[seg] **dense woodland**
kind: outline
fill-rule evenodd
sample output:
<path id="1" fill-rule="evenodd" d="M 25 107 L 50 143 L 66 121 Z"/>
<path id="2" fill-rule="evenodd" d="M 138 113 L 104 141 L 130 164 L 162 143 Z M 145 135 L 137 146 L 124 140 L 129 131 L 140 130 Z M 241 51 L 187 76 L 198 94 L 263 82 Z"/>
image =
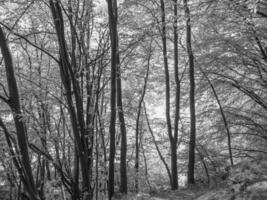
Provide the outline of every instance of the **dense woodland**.
<path id="1" fill-rule="evenodd" d="M 55 200 L 150 199 L 221 199 L 267 199 L 267 33 L 267 1 L 242 0 L 75 0 L 0 0 L 0 144 L 0 190 L 1 199 Z"/>

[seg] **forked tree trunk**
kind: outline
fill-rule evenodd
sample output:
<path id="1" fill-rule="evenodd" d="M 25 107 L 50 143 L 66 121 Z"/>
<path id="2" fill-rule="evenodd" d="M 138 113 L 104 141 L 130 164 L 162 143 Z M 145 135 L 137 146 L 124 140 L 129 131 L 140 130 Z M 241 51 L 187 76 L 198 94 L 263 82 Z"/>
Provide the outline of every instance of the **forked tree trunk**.
<path id="1" fill-rule="evenodd" d="M 60 62 L 59 61 L 60 74 L 61 78 L 64 88 L 66 96 L 70 119 L 74 136 L 75 144 L 77 152 L 77 161 L 80 165 L 82 182 L 82 187 L 79 191 L 82 198 L 88 200 L 92 199 L 93 193 L 91 186 L 91 174 L 92 161 L 89 155 L 93 147 L 93 139 L 86 127 L 84 116 L 82 89 L 80 86 L 79 81 L 76 77 L 75 71 L 77 70 L 77 66 L 75 57 L 72 53 L 71 61 L 70 61 L 67 44 L 65 39 L 64 26 L 64 21 L 61 6 L 59 1 L 55 1 L 49 0 L 50 7 L 53 18 L 57 36 L 59 48 Z M 72 182 L 72 187 L 77 189 L 76 182 Z M 75 48 L 73 43 L 74 46 L 71 48 Z"/>
<path id="2" fill-rule="evenodd" d="M 171 114 L 170 107 L 170 85 L 169 68 L 168 64 L 167 45 L 166 27 L 165 12 L 165 5 L 164 0 L 160 0 L 161 14 L 161 33 L 163 49 L 163 56 L 165 76 L 165 104 L 167 128 L 168 135 L 170 144 L 171 154 L 171 173 L 170 184 L 172 189 L 176 189 L 178 188 L 178 184 L 177 161 L 177 143 L 178 131 L 179 109 L 180 93 L 179 89 L 180 89 L 179 83 L 178 72 L 178 48 L 177 43 L 178 45 L 177 24 L 177 19 L 174 20 L 174 38 L 175 42 L 173 43 L 176 43 L 174 47 L 174 57 L 175 61 L 174 68 L 175 72 L 176 92 L 175 118 L 174 127 L 175 127 L 174 134 L 174 136 L 172 132 Z M 175 4 L 174 9 L 174 13 L 177 18 L 177 4 Z"/>

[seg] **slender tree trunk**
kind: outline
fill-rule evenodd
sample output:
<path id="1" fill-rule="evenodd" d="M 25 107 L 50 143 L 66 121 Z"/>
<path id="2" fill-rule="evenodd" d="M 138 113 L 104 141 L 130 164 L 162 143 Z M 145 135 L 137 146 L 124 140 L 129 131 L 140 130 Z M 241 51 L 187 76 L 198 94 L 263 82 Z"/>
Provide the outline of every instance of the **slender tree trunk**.
<path id="1" fill-rule="evenodd" d="M 185 13 L 186 21 L 186 44 L 189 62 L 189 70 L 190 90 L 190 132 L 189 151 L 188 172 L 188 184 L 195 184 L 194 173 L 195 157 L 195 153 L 196 133 L 196 125 L 195 104 L 195 88 L 194 67 L 194 58 L 191 41 L 191 20 L 190 11 L 188 5 L 188 0 L 183 0 Z"/>
<path id="2" fill-rule="evenodd" d="M 174 68 L 175 72 L 176 92 L 175 114 L 174 129 L 174 136 L 172 133 L 172 127 L 170 113 L 170 82 L 168 64 L 167 46 L 166 31 L 165 9 L 165 5 L 164 0 L 160 0 L 161 10 L 162 33 L 163 55 L 164 62 L 165 80 L 165 84 L 166 90 L 165 88 L 166 96 L 165 94 L 166 117 L 168 134 L 170 143 L 171 155 L 171 177 L 170 182 L 172 190 L 173 189 L 177 189 L 178 188 L 178 184 L 177 161 L 177 149 L 178 127 L 179 115 L 180 88 L 180 84 L 178 74 L 178 44 L 177 21 L 177 2 L 174 0 L 174 13 L 175 17 L 174 22 L 174 61 L 175 59 Z"/>
<path id="3" fill-rule="evenodd" d="M 15 76 L 14 68 L 11 54 L 8 48 L 4 34 L 0 26 L 0 46 L 3 57 L 5 64 L 7 82 L 9 93 L 9 99 L 6 101 L 11 108 L 15 124 L 18 143 L 19 148 L 19 152 L 21 156 L 22 174 L 24 186 L 28 194 L 30 199 L 33 200 L 39 199 L 38 194 L 34 180 L 32 172 L 31 163 L 28 150 L 27 133 L 26 127 L 22 119 L 22 115 L 20 101 L 17 84 Z"/>
<path id="4" fill-rule="evenodd" d="M 176 89 L 175 94 L 175 110 L 174 129 L 174 134 L 173 139 L 171 143 L 171 159 L 172 179 L 172 188 L 173 190 L 178 188 L 178 181 L 177 162 L 177 147 L 178 133 L 178 129 L 180 114 L 180 82 L 179 78 L 178 59 L 178 32 L 177 28 L 178 24 L 178 4 L 177 0 L 173 0 L 174 6 L 174 20 L 173 25 L 174 33 L 174 72 Z"/>
<path id="5" fill-rule="evenodd" d="M 169 177 L 170 182 L 172 179 L 171 172 L 164 157 L 161 152 L 158 145 L 156 140 L 152 129 L 149 122 L 148 115 L 147 115 L 145 103 L 144 104 L 144 111 L 146 119 L 146 120 L 150 134 L 151 134 L 153 142 L 155 146 L 159 156 L 163 164 L 164 165 L 168 175 Z"/>
<path id="6" fill-rule="evenodd" d="M 53 18 L 59 45 L 60 60 L 59 64 L 61 79 L 65 90 L 68 108 L 75 141 L 77 151 L 77 155 L 79 159 L 82 178 L 82 186 L 81 193 L 82 199 L 91 199 L 93 192 L 91 189 L 91 182 L 90 169 L 92 162 L 89 156 L 90 152 L 90 147 L 93 147 L 93 141 L 89 141 L 93 138 L 88 136 L 88 131 L 86 130 L 84 117 L 83 104 L 83 99 L 81 89 L 78 80 L 75 75 L 75 71 L 77 70 L 77 66 L 75 56 L 72 51 L 71 61 L 70 61 L 67 44 L 65 39 L 63 15 L 61 10 L 61 6 L 59 1 L 55 1 L 49 0 L 50 7 Z M 72 40 L 73 49 L 75 45 Z M 71 19 L 69 23 L 72 23 Z"/>
<path id="7" fill-rule="evenodd" d="M 138 193 L 139 187 L 139 179 L 138 181 L 139 175 L 139 130 L 138 132 L 139 126 L 138 128 L 139 124 L 138 122 L 136 125 L 135 141 L 135 166 L 134 164 L 135 172 L 135 183 L 134 188 L 135 186 L 135 192 Z"/>
<path id="8" fill-rule="evenodd" d="M 220 111 L 224 124 L 227 135 L 227 142 L 228 146 L 229 158 L 231 166 L 233 166 L 234 165 L 232 153 L 231 136 L 230 130 L 228 124 L 223 108 L 216 91 L 212 83 L 206 74 L 201 68 L 200 66 L 200 69 L 204 76 L 208 82 L 213 92 L 215 98 L 219 106 Z"/>
<path id="9" fill-rule="evenodd" d="M 176 174 L 175 173 L 175 169 L 173 168 L 176 168 L 175 163 L 177 159 L 176 155 L 176 151 L 175 147 L 176 145 L 173 140 L 174 140 L 172 133 L 172 129 L 170 113 L 170 85 L 168 63 L 167 47 L 166 30 L 165 11 L 165 5 L 164 0 L 160 0 L 161 12 L 162 33 L 161 38 L 162 36 L 163 54 L 164 65 L 165 77 L 165 110 L 167 126 L 167 130 L 170 143 L 171 153 L 171 170 L 174 170 L 174 173 L 172 171 L 170 182 L 171 187 L 174 188 L 173 185 L 173 174 Z"/>
<path id="10" fill-rule="evenodd" d="M 201 152 L 196 145 L 196 149 L 198 153 L 204 168 L 207 178 L 208 185 L 210 182 L 210 177 L 207 164 L 206 163 L 204 159 L 204 157 Z"/>
<path id="11" fill-rule="evenodd" d="M 142 104 L 146 93 L 147 84 L 149 73 L 150 66 L 151 52 L 149 52 L 148 62 L 147 65 L 147 69 L 146 74 L 144 78 L 144 83 L 142 92 L 138 105 L 137 117 L 136 122 L 136 126 L 135 143 L 135 171 L 136 175 L 135 180 L 135 189 L 137 193 L 139 189 L 138 184 L 139 165 L 139 151 L 140 153 L 139 146 L 139 129 L 140 117 L 142 108 Z"/>
<path id="12" fill-rule="evenodd" d="M 115 150 L 115 146 L 116 118 L 116 84 L 117 62 L 117 52 L 118 54 L 117 43 L 117 12 L 116 8 L 117 2 L 116 0 L 108 0 L 107 3 L 108 3 L 109 25 L 110 30 L 111 50 L 111 89 L 110 106 L 111 110 L 110 119 L 110 125 L 109 129 L 110 135 L 110 145 L 109 166 L 109 171 L 108 188 L 109 200 L 111 200 L 114 193 L 114 168 Z"/>
<path id="13" fill-rule="evenodd" d="M 146 154 L 145 156 L 145 151 L 143 143 L 142 144 L 142 153 L 144 160 L 145 174 L 145 179 L 150 191 L 152 191 L 151 183 L 150 183 L 148 170 L 147 159 Z"/>
<path id="14" fill-rule="evenodd" d="M 166 92 L 165 99 L 165 111 L 169 138 L 172 139 L 172 128 L 170 114 L 170 87 L 168 63 L 167 46 L 166 35 L 166 31 L 165 12 L 165 7 L 164 0 L 160 0 L 161 6 L 161 12 L 162 30 L 162 35 L 163 53 L 164 64 L 165 78 L 165 94 Z"/>
<path id="15" fill-rule="evenodd" d="M 122 94 L 121 79 L 120 62 L 119 57 L 119 53 L 117 50 L 117 80 L 116 78 L 117 86 L 117 109 L 120 127 L 121 139 L 120 161 L 120 192 L 123 193 L 127 193 L 127 166 L 126 162 L 127 150 L 127 135 L 125 123 L 123 107 L 122 102 Z M 117 43 L 118 43 L 118 37 L 118 33 L 116 33 L 117 37 Z M 119 49 L 119 44 L 118 44 L 117 45 L 117 49 Z"/>

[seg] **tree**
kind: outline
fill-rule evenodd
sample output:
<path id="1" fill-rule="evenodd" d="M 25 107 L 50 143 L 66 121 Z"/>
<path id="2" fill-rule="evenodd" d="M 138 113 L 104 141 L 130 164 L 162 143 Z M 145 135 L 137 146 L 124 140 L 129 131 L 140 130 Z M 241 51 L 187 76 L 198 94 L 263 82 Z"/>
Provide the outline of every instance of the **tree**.
<path id="1" fill-rule="evenodd" d="M 21 156 L 21 159 L 17 158 L 13 159 L 15 165 L 20 175 L 20 177 L 23 183 L 28 195 L 31 200 L 38 200 L 39 197 L 32 173 L 31 163 L 28 150 L 27 134 L 27 130 L 23 120 L 23 115 L 21 111 L 20 99 L 20 95 L 19 95 L 17 83 L 15 75 L 13 63 L 11 54 L 7 45 L 6 40 L 1 26 L 0 29 L 0 45 L 6 68 L 6 76 L 8 88 L 9 93 L 7 98 L 1 96 L 1 100 L 8 104 L 12 112 L 16 130 L 16 134 L 18 143 L 18 148 L 19 146 L 18 152 Z M 0 125 L 3 129 L 5 133 L 7 141 L 9 144 L 10 151 L 12 156 L 15 156 L 12 149 L 13 147 L 9 138 L 10 135 L 1 118 Z"/>
<path id="2" fill-rule="evenodd" d="M 111 110 L 110 119 L 110 125 L 109 129 L 110 137 L 110 144 L 109 165 L 109 174 L 108 185 L 109 199 L 111 200 L 114 193 L 114 170 L 115 148 L 115 135 L 116 129 L 115 131 L 116 123 L 116 84 L 118 57 L 118 43 L 117 38 L 118 40 L 117 31 L 117 1 L 115 0 L 109 0 L 107 1 L 108 5 L 109 25 L 110 31 L 111 53 L 111 87 L 110 106 Z"/>
<path id="3" fill-rule="evenodd" d="M 127 162 L 126 164 L 127 158 L 127 136 L 126 127 L 125 123 L 123 106 L 122 101 L 122 95 L 121 76 L 121 71 L 119 55 L 119 51 L 115 54 L 117 54 L 117 71 L 116 75 L 117 75 L 116 79 L 117 93 L 117 107 L 119 122 L 120 126 L 121 140 L 120 159 L 120 192 L 123 193 L 127 193 Z M 116 32 L 117 42 L 117 51 L 119 48 L 119 43 L 118 32 Z M 115 13 L 116 20 L 117 22 L 117 14 L 116 15 Z M 117 12 L 117 7 L 115 9 L 116 14 Z"/>
<path id="4" fill-rule="evenodd" d="M 189 151 L 188 172 L 188 184 L 195 184 L 194 173 L 195 158 L 196 130 L 196 124 L 195 103 L 195 88 L 194 67 L 194 58 L 191 41 L 191 22 L 190 11 L 188 6 L 188 2 L 187 0 L 183 0 L 185 14 L 186 24 L 186 45 L 189 62 L 189 70 L 190 90 L 190 132 Z"/>
<path id="5" fill-rule="evenodd" d="M 162 49 L 164 63 L 165 79 L 165 94 L 166 118 L 168 135 L 170 143 L 171 153 L 171 178 L 170 182 L 172 189 L 177 189 L 178 187 L 177 161 L 177 149 L 178 131 L 178 127 L 180 107 L 180 87 L 178 69 L 178 44 L 177 21 L 177 2 L 174 1 L 174 24 L 173 22 L 174 30 L 174 61 L 175 59 L 174 65 L 176 89 L 175 109 L 174 130 L 174 135 L 172 129 L 170 105 L 170 85 L 169 68 L 168 64 L 167 45 L 166 27 L 165 12 L 165 4 L 164 0 L 160 0 L 161 14 L 161 21 L 162 25 L 161 32 L 163 51 Z"/>
<path id="6" fill-rule="evenodd" d="M 208 77 L 202 69 L 200 68 L 201 71 L 208 82 L 213 92 L 215 98 L 218 104 L 223 121 L 226 131 L 227 137 L 228 147 L 229 155 L 229 159 L 232 167 L 234 165 L 232 151 L 231 134 L 230 132 L 228 123 L 222 106 L 216 91 L 212 83 Z"/>
<path id="7" fill-rule="evenodd" d="M 80 195 L 80 191 L 78 187 L 79 179 L 79 165 L 81 169 L 82 185 L 81 195 L 83 199 L 92 199 L 93 193 L 91 186 L 93 154 L 93 144 L 94 140 L 92 128 L 91 127 L 93 123 L 92 110 L 88 110 L 91 106 L 91 91 L 87 88 L 86 108 L 87 107 L 86 113 L 84 116 L 83 99 L 83 89 L 77 77 L 78 76 L 78 67 L 76 59 L 76 36 L 75 38 L 76 31 L 73 23 L 71 5 L 69 5 L 69 10 L 70 12 L 68 17 L 70 25 L 71 33 L 72 50 L 70 58 L 69 57 L 67 43 L 65 38 L 64 25 L 64 21 L 61 6 L 59 1 L 49 1 L 58 40 L 59 52 L 59 56 L 60 56 L 58 64 L 60 71 L 61 80 L 65 90 L 70 119 L 75 140 L 74 145 L 77 152 L 73 174 L 73 179 L 74 181 L 72 187 L 73 191 L 72 198 L 77 199 Z M 86 74 L 87 79 L 86 80 L 88 85 L 88 74 Z"/>
<path id="8" fill-rule="evenodd" d="M 177 189 L 178 187 L 178 183 L 177 162 L 177 151 L 178 133 L 178 129 L 180 117 L 180 103 L 181 89 L 179 76 L 178 57 L 178 6 L 178 2 L 177 0 L 173 0 L 174 6 L 174 20 L 173 25 L 174 45 L 174 72 L 176 88 L 175 95 L 175 108 L 174 129 L 174 135 L 171 141 L 171 155 L 172 162 L 171 160 L 172 172 L 172 189 Z"/>
<path id="9" fill-rule="evenodd" d="M 225 178 L 225 169 L 232 167 L 237 169 L 241 161 L 264 160 L 266 154 L 267 130 L 266 118 L 267 106 L 267 69 L 265 0 L 256 2 L 244 0 L 233 1 L 225 0 L 220 1 L 134 0 L 121 1 L 111 0 L 106 2 L 90 0 L 76 1 L 70 0 L 22 1 L 3 1 L 0 7 L 0 24 L 8 34 L 0 38 L 1 53 L 0 58 L 0 173 L 1 191 L 4 184 L 8 184 L 9 194 L 34 200 L 43 200 L 54 194 L 53 199 L 79 199 L 113 199 L 117 192 L 126 193 L 127 191 L 150 192 L 154 189 L 153 185 L 170 184 L 171 189 L 177 189 L 179 184 L 184 185 L 183 177 L 178 181 L 178 176 L 188 176 L 188 184 L 213 184 L 215 179 Z M 6 51 L 8 45 L 10 50 Z"/>
<path id="10" fill-rule="evenodd" d="M 140 120 L 142 109 L 146 109 L 142 107 L 142 103 L 143 104 L 146 92 L 148 79 L 149 76 L 150 64 L 152 53 L 152 48 L 151 50 L 152 42 L 151 42 L 148 50 L 147 67 L 146 74 L 145 72 L 144 82 L 140 98 L 138 103 L 137 112 L 136 122 L 135 133 L 135 174 L 136 174 L 135 181 L 135 190 L 138 194 L 139 188 L 139 183 L 138 185 L 139 179 L 139 159 L 140 147 L 142 140 L 140 133 Z"/>

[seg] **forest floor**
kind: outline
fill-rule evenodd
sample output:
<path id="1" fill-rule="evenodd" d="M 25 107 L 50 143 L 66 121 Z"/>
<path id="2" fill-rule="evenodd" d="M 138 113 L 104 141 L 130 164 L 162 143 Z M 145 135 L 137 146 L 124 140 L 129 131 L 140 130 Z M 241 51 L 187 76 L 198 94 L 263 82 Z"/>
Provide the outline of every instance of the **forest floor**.
<path id="1" fill-rule="evenodd" d="M 155 195 L 152 195 L 151 200 L 193 200 L 197 198 L 205 193 L 206 193 L 207 189 L 200 189 L 196 188 L 198 189 L 182 189 L 174 191 L 166 191 L 159 193 Z"/>
<path id="2" fill-rule="evenodd" d="M 121 196 L 121 197 L 114 198 L 114 200 L 194 200 L 202 195 L 207 192 L 207 189 L 202 189 L 185 189 L 173 190 L 157 191 L 157 192 L 152 194 L 144 193 L 139 193 L 136 195 Z"/>
<path id="3" fill-rule="evenodd" d="M 113 199 L 120 200 L 194 200 L 206 193 L 208 190 L 208 188 L 204 188 L 202 187 L 200 188 L 182 189 L 174 190 L 170 190 L 158 191 L 152 194 L 144 193 L 139 193 L 136 195 L 121 196 L 120 198 L 115 198 Z"/>
<path id="4" fill-rule="evenodd" d="M 242 162 L 233 166 L 229 172 L 224 180 L 220 179 L 209 186 L 196 186 L 186 189 L 187 188 L 182 188 L 175 191 L 167 190 L 159 191 L 146 197 L 141 195 L 139 196 L 137 195 L 135 199 L 138 200 L 267 200 L 267 161 L 263 160 L 249 161 Z"/>
<path id="5" fill-rule="evenodd" d="M 221 184 L 214 187 L 195 187 L 195 188 L 172 190 L 158 191 L 152 194 L 140 193 L 136 195 L 129 197 L 120 198 L 120 200 L 267 200 L 267 180 L 261 180 L 254 183 L 249 183 L 245 185 L 243 184 L 236 184 L 229 186 L 224 182 Z"/>
<path id="6" fill-rule="evenodd" d="M 267 180 L 263 180 L 265 181 L 260 181 L 253 184 L 251 184 L 247 187 L 246 188 L 242 187 L 241 188 L 237 185 L 233 187 L 225 186 L 227 185 L 221 185 L 213 188 L 205 187 L 207 188 L 201 187 L 202 188 L 185 189 L 181 189 L 174 191 L 168 191 L 160 192 L 147 198 L 143 197 L 138 197 L 134 199 L 137 200 L 267 200 Z"/>

